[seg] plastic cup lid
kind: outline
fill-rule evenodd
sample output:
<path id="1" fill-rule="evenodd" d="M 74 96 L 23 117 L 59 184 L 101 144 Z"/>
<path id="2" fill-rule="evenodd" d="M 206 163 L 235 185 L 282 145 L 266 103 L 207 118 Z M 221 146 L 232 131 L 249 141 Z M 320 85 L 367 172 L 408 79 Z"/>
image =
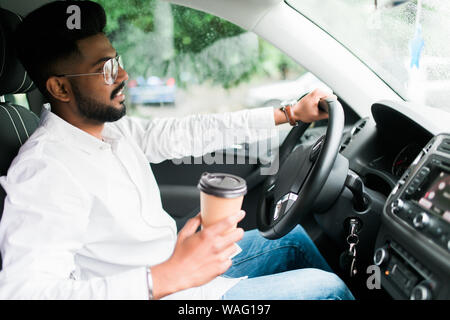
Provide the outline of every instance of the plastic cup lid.
<path id="1" fill-rule="evenodd" d="M 219 197 L 228 198 L 233 198 L 245 195 L 247 191 L 246 181 L 242 178 L 231 174 L 223 173 L 212 173 L 204 172 L 201 176 L 200 180 L 197 186 L 199 190 L 207 194 Z"/>

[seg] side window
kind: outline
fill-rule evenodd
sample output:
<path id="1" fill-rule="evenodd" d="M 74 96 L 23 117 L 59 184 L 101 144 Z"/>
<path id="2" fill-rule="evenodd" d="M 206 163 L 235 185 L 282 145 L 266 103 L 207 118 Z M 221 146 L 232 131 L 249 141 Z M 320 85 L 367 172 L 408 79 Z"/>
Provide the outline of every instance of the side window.
<path id="1" fill-rule="evenodd" d="M 104 6 L 108 16 L 107 35 L 118 52 L 123 58 L 125 69 L 129 75 L 127 98 L 128 115 L 146 118 L 159 117 L 179 117 L 191 114 L 234 111 L 241 109 L 268 106 L 278 106 L 281 101 L 298 97 L 321 84 L 317 78 L 273 46 L 254 34 L 215 16 L 191 9 L 156 0 L 140 1 L 131 1 L 133 6 L 129 5 L 130 1 L 108 0 L 95 0 Z"/>

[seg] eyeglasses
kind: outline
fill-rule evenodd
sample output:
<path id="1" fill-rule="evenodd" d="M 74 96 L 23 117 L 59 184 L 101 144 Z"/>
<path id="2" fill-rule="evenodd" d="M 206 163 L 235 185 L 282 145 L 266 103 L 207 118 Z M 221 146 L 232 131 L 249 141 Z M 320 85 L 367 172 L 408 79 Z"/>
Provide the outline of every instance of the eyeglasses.
<path id="1" fill-rule="evenodd" d="M 83 76 L 96 75 L 103 74 L 105 83 L 108 85 L 112 85 L 115 81 L 116 80 L 118 75 L 119 67 L 123 68 L 123 63 L 121 57 L 122 56 L 117 56 L 114 58 L 110 58 L 112 59 L 107 60 L 103 66 L 103 72 L 92 73 L 70 74 L 66 74 L 56 75 L 56 77 L 70 77 Z"/>

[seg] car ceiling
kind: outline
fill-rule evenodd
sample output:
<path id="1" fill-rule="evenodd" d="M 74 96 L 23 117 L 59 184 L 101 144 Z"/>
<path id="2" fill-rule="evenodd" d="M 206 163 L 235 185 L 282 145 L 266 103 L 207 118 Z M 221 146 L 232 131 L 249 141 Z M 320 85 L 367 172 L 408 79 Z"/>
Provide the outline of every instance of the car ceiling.
<path id="1" fill-rule="evenodd" d="M 207 12 L 218 16 L 222 16 L 235 23 L 251 31 L 265 13 L 269 9 L 283 2 L 283 0 L 248 0 L 246 1 L 238 0 L 216 1 L 210 0 L 162 0 L 164 1 L 189 7 Z M 53 1 L 51 0 L 18 0 L 14 1 L 8 0 L 0 0 L 0 7 L 10 10 L 24 16 L 26 15 L 34 9 L 39 7 L 46 3 Z"/>

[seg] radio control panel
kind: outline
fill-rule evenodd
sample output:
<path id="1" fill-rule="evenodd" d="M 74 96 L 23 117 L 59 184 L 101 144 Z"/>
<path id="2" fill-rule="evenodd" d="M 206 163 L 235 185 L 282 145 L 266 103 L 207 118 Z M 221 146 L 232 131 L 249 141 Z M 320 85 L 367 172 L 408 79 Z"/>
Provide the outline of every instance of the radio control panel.
<path id="1" fill-rule="evenodd" d="M 382 284 L 395 298 L 414 299 L 450 299 L 450 289 L 448 285 L 450 278 L 450 134 L 441 134 L 434 137 L 422 150 L 400 179 L 389 196 L 383 210 L 382 223 L 377 239 L 376 249 L 374 253 L 374 263 L 382 269 Z"/>
<path id="2" fill-rule="evenodd" d="M 388 210 L 402 220 L 408 225 L 427 237 L 431 241 L 435 244 L 450 253 L 450 137 L 438 136 L 428 144 L 399 181 L 388 200 L 389 205 Z M 414 164 L 414 162 L 420 162 L 420 165 Z"/>

